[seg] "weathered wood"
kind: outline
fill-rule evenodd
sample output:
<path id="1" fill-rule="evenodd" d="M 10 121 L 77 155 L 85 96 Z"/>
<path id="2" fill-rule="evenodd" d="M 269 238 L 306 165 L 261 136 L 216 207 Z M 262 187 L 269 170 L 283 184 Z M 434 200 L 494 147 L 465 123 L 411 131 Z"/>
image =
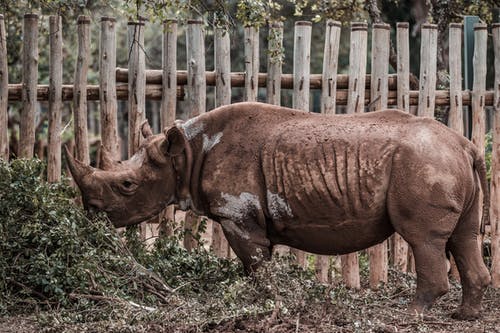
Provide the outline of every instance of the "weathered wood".
<path id="1" fill-rule="evenodd" d="M 492 255 L 492 265 L 491 269 L 492 285 L 495 288 L 500 288 L 500 24 L 493 24 L 492 30 L 493 38 L 493 45 L 495 58 L 494 62 L 495 70 L 495 78 L 494 85 L 495 99 L 494 107 L 495 109 L 493 135 L 492 154 L 491 185 L 491 202 L 490 206 L 491 218 L 491 233 Z"/>
<path id="2" fill-rule="evenodd" d="M 4 21 L 4 16 L 0 14 L 0 159 L 8 160 L 9 156 L 8 120 L 8 65 L 7 56 L 6 33 Z"/>
<path id="3" fill-rule="evenodd" d="M 116 34 L 115 30 L 116 22 L 114 18 L 108 17 L 101 17 L 100 52 L 99 73 L 100 71 L 100 90 L 99 88 L 100 104 L 101 136 L 102 144 L 114 159 L 120 160 L 120 153 L 118 137 L 117 102 L 117 89 L 115 77 L 116 63 Z"/>
<path id="4" fill-rule="evenodd" d="M 487 24 L 479 23 L 474 26 L 474 53 L 473 60 L 474 74 L 472 96 L 472 142 L 478 147 L 481 154 L 484 154 L 485 144 L 485 133 L 486 129 L 485 123 L 484 100 L 484 95 L 486 84 L 486 72 L 487 32 Z"/>
<path id="5" fill-rule="evenodd" d="M 409 75 L 410 71 L 409 46 L 409 24 L 406 22 L 399 22 L 397 25 L 397 108 L 405 111 L 410 113 Z M 406 273 L 408 264 L 408 245 L 404 239 L 399 234 L 395 233 L 392 238 L 393 250 L 393 260 L 395 268 Z"/>
<path id="6" fill-rule="evenodd" d="M 449 25 L 449 62 L 450 84 L 450 95 L 451 97 L 449 113 L 449 119 L 448 121 L 449 127 L 455 130 L 462 135 L 464 134 L 463 113 L 462 100 L 461 96 L 462 88 L 462 60 L 460 51 L 462 47 L 462 35 L 463 25 L 459 23 L 453 23 Z"/>
<path id="7" fill-rule="evenodd" d="M 49 125 L 48 132 L 48 145 L 47 168 L 47 178 L 48 182 L 56 182 L 60 180 L 61 172 L 61 136 L 62 100 L 62 84 L 63 66 L 62 43 L 62 22 L 60 16 L 49 16 L 49 43 L 50 47 L 49 60 L 49 116 L 48 121 Z M 75 129 L 76 127 L 76 118 L 75 120 Z"/>
<path id="8" fill-rule="evenodd" d="M 163 27 L 163 46 L 162 65 L 163 63 L 162 78 L 163 92 L 161 108 L 161 127 L 162 129 L 173 124 L 176 118 L 177 86 L 177 63 L 176 65 L 177 57 L 177 20 L 169 20 L 164 22 Z"/>
<path id="9" fill-rule="evenodd" d="M 420 66 L 420 70 L 419 89 L 420 87 L 419 101 L 417 115 L 427 117 L 434 118 L 436 81 L 437 43 L 437 25 L 433 24 L 423 24 L 422 27 L 421 39 Z"/>
<path id="10" fill-rule="evenodd" d="M 231 83 L 230 76 L 231 72 L 230 43 L 229 33 L 226 29 L 220 28 L 215 28 L 215 76 L 216 80 L 215 101 L 215 107 L 231 104 Z"/>
<path id="11" fill-rule="evenodd" d="M 148 84 L 146 87 L 146 100 L 161 100 L 162 96 L 162 85 L 154 84 Z M 450 103 L 449 90 L 436 90 L 435 106 L 448 106 Z M 9 102 L 16 102 L 21 101 L 22 84 L 9 84 Z M 87 85 L 87 101 L 100 101 L 100 90 L 98 85 Z M 128 100 L 128 85 L 120 83 L 116 85 L 116 94 L 117 100 Z M 48 101 L 49 91 L 48 85 L 37 85 L 37 101 Z M 348 91 L 344 89 L 337 89 L 336 96 L 336 105 L 347 105 Z M 63 101 L 72 101 L 73 97 L 73 85 L 63 85 L 62 90 L 62 95 Z M 397 106 L 397 90 L 389 90 L 388 95 L 388 106 Z M 419 91 L 413 90 L 409 90 L 410 102 L 410 106 L 418 106 Z M 490 90 L 485 92 L 485 98 L 484 100 L 485 106 L 493 106 L 494 92 Z M 471 93 L 468 91 L 462 91 L 462 103 L 465 107 L 471 105 Z M 177 88 L 177 97 L 181 99 L 184 95 L 183 86 Z M 366 89 L 365 94 L 365 106 L 369 105 L 370 101 L 369 97 L 370 91 Z"/>
<path id="12" fill-rule="evenodd" d="M 294 85 L 292 104 L 293 108 L 294 108 L 308 112 L 309 110 L 310 89 L 309 89 L 311 36 L 312 26 L 311 22 L 303 21 L 299 21 L 295 23 L 294 40 L 294 58 L 293 63 Z M 298 264 L 303 267 L 307 266 L 306 256 L 305 252 L 295 249 L 290 250 L 295 254 Z"/>
<path id="13" fill-rule="evenodd" d="M 22 104 L 20 122 L 20 136 L 19 141 L 18 156 L 22 158 L 33 158 L 35 138 L 35 123 L 36 101 L 38 74 L 38 63 L 39 59 L 38 50 L 38 15 L 34 14 L 25 14 L 23 25 L 23 55 L 22 88 Z"/>
<path id="14" fill-rule="evenodd" d="M 346 113 L 357 113 L 364 112 L 365 86 L 367 47 L 367 24 L 362 22 L 358 22 L 356 23 L 351 23 L 351 37 L 349 63 L 349 88 Z"/>
<path id="15" fill-rule="evenodd" d="M 370 110 L 374 111 L 376 110 L 387 109 L 388 91 L 389 50 L 390 48 L 390 25 L 382 23 L 373 24 L 372 37 L 372 58 L 371 67 L 372 71 L 371 90 L 371 97 Z M 388 277 L 388 243 L 385 241 L 368 249 L 369 259 L 370 287 L 377 290 L 381 283 L 387 283 Z"/>
<path id="16" fill-rule="evenodd" d="M 372 70 L 371 79 L 372 77 L 370 89 L 371 95 L 370 111 L 373 111 L 387 108 L 388 92 L 388 80 L 389 60 L 390 38 L 390 25 L 383 23 L 377 23 L 373 25 L 372 33 L 371 72 Z"/>
<path id="17" fill-rule="evenodd" d="M 206 112 L 206 91 L 205 68 L 205 53 L 204 42 L 203 21 L 195 20 L 189 20 L 186 37 L 187 41 L 186 45 L 187 49 L 187 62 L 188 76 L 187 85 L 188 103 L 190 112 L 189 117 L 193 117 Z M 191 250 L 197 245 L 196 240 L 192 237 L 198 229 L 201 219 L 191 211 L 186 214 L 184 226 L 186 231 L 184 242 L 186 249 Z"/>
<path id="18" fill-rule="evenodd" d="M 244 50 L 245 72 L 244 97 L 246 101 L 256 101 L 258 94 L 259 65 L 259 28 L 257 27 L 247 26 L 249 27 L 244 27 Z"/>
<path id="19" fill-rule="evenodd" d="M 146 119 L 145 110 L 145 88 L 146 84 L 145 77 L 144 28 L 144 21 L 137 22 L 128 22 L 128 52 L 129 56 L 128 63 L 129 73 L 128 86 L 129 90 L 128 107 L 128 157 L 133 156 L 140 146 L 142 135 L 140 129 L 142 122 Z"/>
<path id="20" fill-rule="evenodd" d="M 229 32 L 223 28 L 215 28 L 215 48 L 215 75 L 216 79 L 215 100 L 215 107 L 231 104 L 231 83 L 230 76 L 231 70 L 230 47 L 230 43 Z M 211 221 L 212 223 L 212 249 L 219 257 L 227 257 L 229 253 L 229 245 L 223 233 L 222 227 L 219 223 Z"/>
<path id="21" fill-rule="evenodd" d="M 90 18 L 86 16 L 80 16 L 77 21 L 78 45 L 78 54 L 74 77 L 75 93 L 73 97 L 74 127 L 76 157 L 78 159 L 86 164 L 90 164 L 88 133 L 87 99 L 85 97 L 87 94 L 87 76 L 89 67 L 90 53 Z"/>
<path id="22" fill-rule="evenodd" d="M 203 22 L 195 20 L 188 20 L 187 36 L 187 41 L 186 45 L 187 49 L 187 74 L 188 72 L 187 87 L 188 103 L 190 110 L 189 117 L 193 117 L 205 112 L 206 112 L 206 90 L 205 67 L 205 52 L 204 41 Z"/>
<path id="23" fill-rule="evenodd" d="M 269 42 L 268 49 L 268 56 L 266 82 L 266 102 L 270 104 L 279 105 L 281 104 L 281 81 L 283 59 L 284 55 L 283 46 L 283 25 L 281 22 L 277 22 L 270 25 L 268 37 Z M 261 74 L 259 74 L 259 82 L 260 78 Z"/>
<path id="24" fill-rule="evenodd" d="M 397 100 L 397 108 L 409 112 L 410 110 L 409 81 L 410 66 L 409 51 L 409 24 L 406 22 L 399 22 L 397 25 L 397 93 L 398 91 Z M 406 257 L 406 254 L 402 253 L 400 254 Z M 401 249 L 404 251 L 404 245 Z M 390 86 L 389 81 L 388 84 Z"/>
<path id="25" fill-rule="evenodd" d="M 348 288 L 356 289 L 360 289 L 359 261 L 358 254 L 356 253 L 350 253 L 352 254 L 341 255 L 342 278 L 344 282 Z"/>
<path id="26" fill-rule="evenodd" d="M 293 99 L 292 102 L 293 108 L 309 112 L 309 105 L 310 91 L 309 87 L 310 79 L 310 58 L 311 36 L 312 26 L 311 22 L 303 21 L 299 21 L 295 23 L 294 50 L 294 59 L 293 63 L 294 81 Z"/>
<path id="27" fill-rule="evenodd" d="M 336 114 L 336 98 L 338 61 L 341 26 L 340 22 L 328 20 L 326 24 L 325 40 L 323 60 L 322 83 L 321 106 L 321 113 L 326 114 Z"/>

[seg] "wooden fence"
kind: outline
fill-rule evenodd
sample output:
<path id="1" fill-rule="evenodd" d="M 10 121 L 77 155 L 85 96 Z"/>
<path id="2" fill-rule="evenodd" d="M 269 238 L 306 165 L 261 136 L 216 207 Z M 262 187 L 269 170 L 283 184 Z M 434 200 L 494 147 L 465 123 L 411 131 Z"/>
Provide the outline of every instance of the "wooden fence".
<path id="1" fill-rule="evenodd" d="M 470 107 L 473 116 L 472 141 L 478 146 L 485 147 L 485 108 L 494 109 L 491 184 L 491 224 L 488 228 L 487 240 L 491 242 L 493 285 L 500 288 L 500 24 L 491 25 L 495 58 L 495 82 L 492 90 L 486 90 L 486 49 L 489 28 L 483 24 L 475 25 L 474 82 L 472 91 L 462 91 L 461 65 L 462 25 L 454 23 L 449 26 L 449 62 L 450 84 L 447 90 L 436 90 L 437 27 L 432 24 L 422 24 L 419 90 L 410 90 L 409 23 L 398 23 L 396 27 L 397 74 L 389 74 L 389 48 L 391 27 L 386 24 L 372 24 L 371 75 L 366 75 L 368 25 L 362 22 L 352 23 L 348 75 L 337 74 L 341 25 L 330 20 L 326 24 L 322 74 L 310 74 L 310 55 L 312 23 L 303 21 L 296 22 L 293 58 L 293 74 L 283 74 L 279 54 L 283 44 L 283 24 L 274 24 L 269 27 L 270 40 L 267 73 L 259 73 L 259 28 L 244 27 L 244 43 L 245 73 L 231 72 L 230 41 L 227 31 L 216 28 L 214 32 L 215 66 L 213 71 L 205 71 L 204 22 L 195 20 L 188 21 L 186 29 L 187 71 L 176 70 L 178 21 L 170 20 L 163 23 L 163 62 L 161 70 L 146 70 L 144 48 L 144 22 L 128 22 L 128 68 L 116 68 L 116 20 L 110 17 L 100 18 L 99 85 L 87 85 L 90 58 L 90 17 L 80 16 L 77 21 L 78 53 L 73 85 L 62 85 L 62 28 L 59 16 L 50 16 L 50 85 L 38 85 L 38 34 L 39 16 L 27 13 L 24 17 L 22 84 L 8 84 L 6 36 L 3 16 L 0 16 L 0 158 L 9 158 L 8 102 L 21 101 L 18 156 L 28 158 L 34 156 L 36 101 L 49 101 L 48 181 L 57 181 L 61 174 L 61 117 L 63 101 L 71 101 L 73 108 L 75 153 L 78 159 L 89 163 L 89 135 L 87 129 L 93 125 L 93 120 L 87 125 L 89 101 L 100 101 L 100 141 L 117 159 L 120 155 L 117 100 L 128 100 L 128 155 L 133 154 L 140 143 L 138 127 L 145 118 L 147 100 L 161 100 L 160 120 L 162 128 L 172 124 L 176 116 L 176 100 L 186 93 L 191 117 L 206 112 L 206 86 L 215 86 L 215 106 L 231 104 L 231 87 L 244 87 L 245 100 L 260 100 L 259 87 L 266 87 L 265 101 L 279 105 L 282 89 L 293 89 L 293 107 L 309 111 L 310 90 L 321 90 L 321 113 L 334 114 L 342 107 L 347 113 L 361 112 L 394 107 L 426 117 L 434 117 L 436 107 L 449 107 L 449 126 L 464 134 L 463 106 Z M 407 244 L 396 234 L 388 241 L 364 251 L 369 257 L 370 287 L 376 288 L 387 280 L 389 262 L 399 270 L 411 271 L 413 267 Z M 339 265 L 346 285 L 353 288 L 360 288 L 359 253 L 354 253 L 335 258 L 315 255 L 315 270 L 322 283 L 331 280 L 331 264 Z M 209 241 L 214 251 L 221 256 L 231 255 L 219 225 L 210 223 Z M 168 234 L 172 226 L 163 222 L 176 220 L 174 208 L 170 206 L 160 217 L 160 229 Z M 186 229 L 196 229 L 200 218 L 188 212 L 184 219 Z M 299 263 L 305 267 L 311 262 L 303 252 L 293 250 Z M 190 249 L 194 245 L 195 239 L 186 236 L 184 244 Z"/>

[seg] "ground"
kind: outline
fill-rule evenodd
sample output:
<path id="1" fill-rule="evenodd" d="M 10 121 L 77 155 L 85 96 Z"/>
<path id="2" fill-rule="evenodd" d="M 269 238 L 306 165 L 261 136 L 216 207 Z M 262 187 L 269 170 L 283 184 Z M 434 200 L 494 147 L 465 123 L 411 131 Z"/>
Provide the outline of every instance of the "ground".
<path id="1" fill-rule="evenodd" d="M 81 323 L 62 323 L 55 319 L 49 320 L 51 313 L 41 313 L 0 318 L 0 332 L 85 332 L 241 332 L 455 332 L 500 332 L 500 290 L 488 289 L 483 304 L 484 311 L 480 320 L 474 321 L 457 321 L 450 318 L 451 313 L 460 302 L 461 292 L 458 284 L 452 283 L 450 292 L 440 299 L 424 317 L 417 317 L 407 314 L 405 310 L 414 292 L 414 276 L 392 272 L 387 286 L 377 291 L 366 289 L 358 291 L 348 290 L 338 285 L 326 289 L 325 294 L 330 298 L 310 303 L 304 302 L 296 307 L 293 314 L 287 313 L 287 309 L 282 307 L 278 298 L 275 303 L 274 309 L 257 315 L 234 318 L 224 318 L 208 324 L 199 325 L 193 324 L 177 324 L 173 327 L 161 319 L 143 320 L 134 321 L 131 317 L 115 320 Z"/>

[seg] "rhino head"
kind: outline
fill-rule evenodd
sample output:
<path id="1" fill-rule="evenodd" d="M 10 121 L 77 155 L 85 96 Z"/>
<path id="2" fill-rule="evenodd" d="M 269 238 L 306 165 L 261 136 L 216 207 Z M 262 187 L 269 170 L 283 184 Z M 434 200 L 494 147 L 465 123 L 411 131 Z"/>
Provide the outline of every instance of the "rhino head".
<path id="1" fill-rule="evenodd" d="M 85 209 L 91 209 L 106 212 L 109 218 L 116 227 L 120 227 L 137 224 L 156 215 L 169 204 L 177 203 L 180 198 L 189 198 L 189 186 L 191 153 L 189 144 L 182 130 L 175 126 L 158 135 L 153 135 L 147 122 L 142 128 L 142 133 L 145 139 L 139 149 L 130 159 L 123 161 L 114 161 L 102 146 L 99 168 L 95 168 L 76 160 L 66 148 L 67 159 L 70 171 L 81 192 Z"/>

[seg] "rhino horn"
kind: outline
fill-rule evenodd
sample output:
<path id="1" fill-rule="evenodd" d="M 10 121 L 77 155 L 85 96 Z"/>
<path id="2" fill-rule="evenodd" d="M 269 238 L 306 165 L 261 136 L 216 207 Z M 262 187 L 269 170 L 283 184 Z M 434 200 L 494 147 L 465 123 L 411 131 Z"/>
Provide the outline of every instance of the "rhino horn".
<path id="1" fill-rule="evenodd" d="M 145 120 L 141 125 L 141 131 L 144 138 L 146 139 L 154 135 L 151 128 L 147 120 Z"/>
<path id="2" fill-rule="evenodd" d="M 94 171 L 94 170 L 95 169 L 90 166 L 86 165 L 80 161 L 74 158 L 70 152 L 67 146 L 65 144 L 65 148 L 66 156 L 69 168 L 72 175 L 76 182 L 80 185 L 82 180 L 84 176 Z"/>
<path id="3" fill-rule="evenodd" d="M 111 158 L 108 150 L 101 144 L 100 149 L 100 156 L 99 163 L 98 167 L 103 170 L 109 170 L 113 169 L 115 163 L 112 158 Z"/>

